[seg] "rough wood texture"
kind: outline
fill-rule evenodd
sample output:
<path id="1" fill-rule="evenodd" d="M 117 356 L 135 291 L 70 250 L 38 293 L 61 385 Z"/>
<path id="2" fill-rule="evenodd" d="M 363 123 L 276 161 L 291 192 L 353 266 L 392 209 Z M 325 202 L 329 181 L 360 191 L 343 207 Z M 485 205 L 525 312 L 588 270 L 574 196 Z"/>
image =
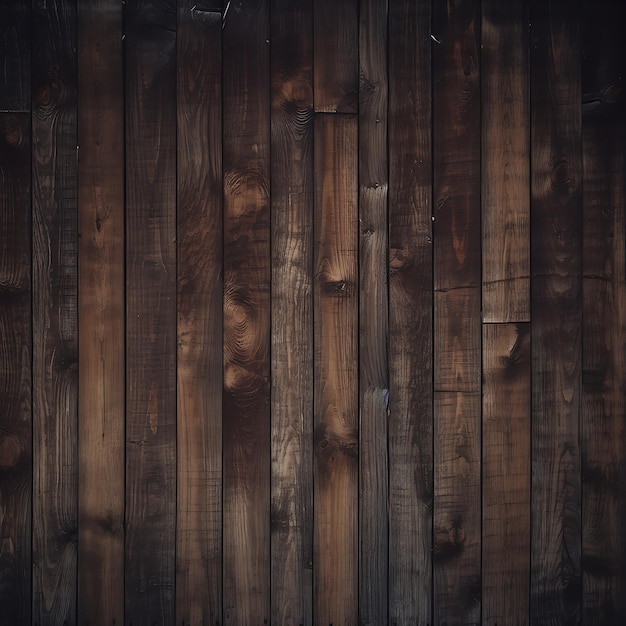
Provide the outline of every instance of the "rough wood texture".
<path id="1" fill-rule="evenodd" d="M 354 626 L 358 623 L 358 313 L 358 205 L 357 117 L 348 115 L 323 114 L 315 117 L 315 278 L 314 301 L 315 388 L 314 539 L 314 612 L 316 625 L 339 624 Z"/>
<path id="2" fill-rule="evenodd" d="M 77 554 L 77 350 L 77 130 L 76 67 L 76 3 L 69 0 L 34 2 L 32 18 L 33 47 L 32 184 L 33 219 L 33 483 L 33 622 L 39 626 L 74 623 L 76 618 Z"/>
<path id="3" fill-rule="evenodd" d="M 312 623 L 313 505 L 312 457 L 313 423 L 313 378 L 312 237 L 313 221 L 312 6 L 311 1 L 275 0 L 272 4 L 272 171 L 271 175 L 272 203 L 272 531 L 271 539 L 272 577 L 272 623 L 294 626 Z"/>
<path id="4" fill-rule="evenodd" d="M 0 111 L 16 111 L 31 112 L 31 8 L 32 0 L 5 0 L 2 5 L 2 16 L 0 20 Z"/>
<path id="5" fill-rule="evenodd" d="M 432 446 L 433 411 L 432 390 L 432 219 L 431 46 L 430 34 L 431 4 L 394 0 L 389 5 L 389 38 L 395 42 L 389 49 L 389 425 L 389 623 L 401 626 L 432 623 L 432 505 L 433 501 Z"/>
<path id="6" fill-rule="evenodd" d="M 32 465 L 31 361 L 32 349 L 31 324 L 31 309 L 30 130 L 30 120 L 27 114 L 10 115 L 3 112 L 0 116 L 0 580 L 0 626 L 28 626 L 31 622 L 31 525 Z"/>
<path id="7" fill-rule="evenodd" d="M 528 3 L 524 0 L 483 0 L 481 37 L 482 115 L 482 309 L 484 322 L 521 322 L 530 320 L 530 233 L 529 228 L 530 206 L 530 190 L 528 70 Z"/>
<path id="8" fill-rule="evenodd" d="M 579 443 L 581 352 L 581 116 L 580 65 L 571 61 L 580 55 L 578 3 L 555 0 L 549 4 L 539 1 L 531 2 L 531 100 L 532 114 L 531 137 L 531 211 L 532 385 L 532 497 L 531 622 L 538 624 L 578 624 L 581 606 L 581 490 Z"/>
<path id="9" fill-rule="evenodd" d="M 483 498 L 482 557 L 482 624 L 493 626 L 501 625 L 522 626 L 529 624 L 530 527 L 530 328 L 528 324 L 484 324 L 483 329 L 483 405 L 482 456 L 483 462 L 482 485 Z"/>
<path id="10" fill-rule="evenodd" d="M 126 210 L 127 289 L 126 294 L 126 520 L 125 623 L 135 626 L 148 623 L 173 624 L 175 619 L 176 428 L 176 81 L 175 1 L 128 0 L 126 4 Z"/>
<path id="11" fill-rule="evenodd" d="M 226 15 L 223 31 L 224 183 L 224 402 L 224 620 L 227 625 L 261 624 L 270 619 L 270 408 L 270 281 L 270 226 L 269 195 L 270 105 L 269 2 L 249 0 Z"/>

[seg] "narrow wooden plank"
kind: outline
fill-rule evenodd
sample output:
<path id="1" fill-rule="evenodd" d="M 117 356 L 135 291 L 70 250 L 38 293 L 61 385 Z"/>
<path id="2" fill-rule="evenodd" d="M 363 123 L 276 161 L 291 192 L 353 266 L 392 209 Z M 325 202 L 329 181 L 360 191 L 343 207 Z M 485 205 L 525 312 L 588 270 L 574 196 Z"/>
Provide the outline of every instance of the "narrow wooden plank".
<path id="1" fill-rule="evenodd" d="M 31 5 L 33 0 L 4 0 L 2 18 L 0 22 L 0 111 L 14 111 L 31 112 Z"/>
<path id="2" fill-rule="evenodd" d="M 389 381 L 389 623 L 401 626 L 432 623 L 432 563 L 433 447 L 432 352 L 433 341 L 432 248 L 432 202 L 431 11 L 430 3 L 393 0 L 389 3 L 389 40 L 394 42 L 389 49 Z"/>
<path id="3" fill-rule="evenodd" d="M 360 441 L 359 448 L 359 624 L 379 626 L 388 622 L 388 566 L 389 554 L 388 531 L 388 410 L 389 387 L 387 354 L 388 326 L 387 250 L 388 244 L 387 205 L 388 182 L 387 123 L 388 91 L 387 72 L 387 3 L 376 0 L 361 0 L 359 15 L 360 84 L 359 89 L 359 372 Z"/>
<path id="4" fill-rule="evenodd" d="M 176 624 L 211 626 L 221 623 L 222 612 L 222 350 L 222 178 L 221 40 L 222 20 L 221 7 L 189 0 L 178 3 L 177 47 L 178 193 L 178 340 L 177 363 L 178 445 L 176 606 Z"/>
<path id="5" fill-rule="evenodd" d="M 481 363 L 480 152 L 480 108 L 479 53 L 480 1 L 450 2 L 437 1 L 433 7 L 433 69 L 435 80 L 433 92 L 434 198 L 434 386 L 435 393 L 433 550 L 434 568 L 434 624 L 478 624 L 481 616 L 480 586 L 481 582 L 481 514 L 480 467 Z"/>
<path id="6" fill-rule="evenodd" d="M 272 155 L 271 174 L 272 204 L 272 512 L 271 555 L 272 623 L 297 626 L 312 623 L 313 515 L 313 370 L 312 249 L 313 225 L 313 164 L 312 67 L 313 63 L 312 20 L 313 5 L 311 1 L 275 0 L 271 4 L 272 74 Z"/>
<path id="7" fill-rule="evenodd" d="M 126 475 L 125 624 L 174 624 L 176 487 L 176 108 L 176 13 L 174 0 L 126 0 L 126 99 L 126 281 Z"/>
<path id="8" fill-rule="evenodd" d="M 510 0 L 506 2 L 495 0 L 482 0 L 481 52 L 482 116 L 482 307 L 484 322 L 521 322 L 530 320 L 530 158 L 528 68 L 528 6 L 526 0 Z"/>
<path id="9" fill-rule="evenodd" d="M 532 512 L 531 591 L 531 622 L 538 624 L 569 624 L 579 622 L 581 609 L 581 487 L 579 445 L 581 354 L 581 117 L 580 64 L 572 63 L 572 58 L 580 58 L 579 23 L 579 3 L 556 0 L 550 3 L 531 1 L 531 216 L 532 395 Z"/>
<path id="10" fill-rule="evenodd" d="M 313 4 L 314 8 L 314 107 L 316 112 L 330 112 L 353 113 L 358 112 L 359 92 L 359 37 L 358 0 L 315 0 Z"/>
<path id="11" fill-rule="evenodd" d="M 87 6 L 78 5 L 78 97 L 80 104 L 78 124 L 80 153 L 78 174 L 79 282 L 79 401 L 78 457 L 79 463 L 78 504 L 78 614 L 80 624 L 122 624 L 124 613 L 124 434 L 125 414 L 124 323 L 124 119 L 122 41 L 122 7 L 116 0 L 99 0 Z"/>
<path id="12" fill-rule="evenodd" d="M 483 465 L 482 598 L 483 610 L 481 623 L 491 626 L 502 625 L 521 626 L 529 624 L 530 536 L 530 330 L 529 324 L 484 324 L 483 329 Z"/>
<path id="13" fill-rule="evenodd" d="M 26 114 L 11 114 L 1 113 L 0 118 L 0 508 L 2 512 L 0 522 L 0 625 L 28 626 L 31 622 L 31 563 L 32 465 L 31 361 L 32 349 L 31 326 L 31 224 L 30 197 L 31 169 L 30 116 Z"/>
<path id="14" fill-rule="evenodd" d="M 315 118 L 315 241 L 314 335 L 315 361 L 314 561 L 314 620 L 316 624 L 335 624 L 356 625 L 358 621 L 358 299 L 358 150 L 357 120 L 355 116 L 320 115 Z"/>
<path id="15" fill-rule="evenodd" d="M 270 322 L 270 293 L 271 269 L 269 192 L 270 106 L 269 2 L 265 0 L 249 0 L 226 12 L 223 31 L 224 181 L 224 391 L 223 395 L 224 537 L 223 575 L 224 579 L 224 624 L 262 624 L 270 620 L 270 480 L 271 474 L 270 443 L 271 411 L 270 396 Z"/>
<path id="16" fill-rule="evenodd" d="M 77 111 L 76 88 L 76 3 L 72 0 L 50 0 L 34 3 L 32 15 L 33 57 L 32 61 L 33 207 L 33 557 L 33 622 L 41 626 L 66 623 L 72 624 L 76 622 L 77 554 L 77 391 L 77 330 Z"/>

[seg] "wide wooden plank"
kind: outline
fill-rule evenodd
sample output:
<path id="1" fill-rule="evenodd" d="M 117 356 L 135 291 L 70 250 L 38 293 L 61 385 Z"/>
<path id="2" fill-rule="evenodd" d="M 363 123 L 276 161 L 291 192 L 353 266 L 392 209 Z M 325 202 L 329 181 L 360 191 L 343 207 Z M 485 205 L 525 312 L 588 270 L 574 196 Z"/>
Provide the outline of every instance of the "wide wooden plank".
<path id="1" fill-rule="evenodd" d="M 581 119 L 580 65 L 571 60 L 580 57 L 579 22 L 579 3 L 556 0 L 549 4 L 539 1 L 531 1 L 531 223 L 532 390 L 532 495 L 531 622 L 538 624 L 570 624 L 579 621 L 581 606 L 581 488 L 579 442 L 581 371 Z"/>
<path id="2" fill-rule="evenodd" d="M 76 622 L 77 554 L 77 375 L 78 331 L 77 308 L 77 112 L 76 85 L 76 3 L 71 0 L 50 0 L 33 4 L 32 20 L 33 54 L 32 114 L 33 152 L 32 164 L 33 232 L 32 254 L 33 306 L 33 607 L 32 621 L 40 626 Z"/>
<path id="3" fill-rule="evenodd" d="M 483 401 L 482 458 L 483 462 L 482 483 L 482 624 L 493 626 L 500 624 L 523 626 L 529 624 L 530 528 L 530 329 L 529 324 L 484 324 L 483 329 Z"/>
<path id="4" fill-rule="evenodd" d="M 530 320 L 530 231 L 529 227 L 530 207 L 530 192 L 528 60 L 528 3 L 524 0 L 482 0 L 481 50 L 482 120 L 482 300 L 483 321 L 488 322 L 521 322 Z"/>
<path id="5" fill-rule="evenodd" d="M 354 626 L 358 623 L 358 382 L 358 145 L 357 117 L 349 115 L 324 114 L 316 116 L 314 123 L 315 157 L 315 230 L 314 347 L 315 386 L 314 539 L 314 615 L 316 624 L 338 624 Z"/>
<path id="6" fill-rule="evenodd" d="M 480 434 L 481 347 L 480 162 L 480 98 L 479 59 L 480 1 L 470 0 L 463 2 L 436 2 L 433 7 L 433 123 L 434 161 L 433 181 L 434 215 L 434 395 L 435 399 L 433 547 L 434 571 L 434 624 L 475 624 L 480 621 L 481 547 Z"/>
<path id="7" fill-rule="evenodd" d="M 172 624 L 175 619 L 176 423 L 176 44 L 175 36 L 176 14 L 174 0 L 127 0 L 125 16 L 126 163 L 126 514 L 125 571 L 125 623 L 130 624 Z"/>
<path id="8" fill-rule="evenodd" d="M 222 263 L 222 198 L 221 41 L 222 19 L 221 6 L 189 1 L 178 2 L 177 49 L 177 107 L 178 253 L 178 339 L 177 364 L 178 442 L 176 608 L 176 624 L 196 624 L 206 626 L 221 623 L 222 535 Z"/>
<path id="9" fill-rule="evenodd" d="M 122 43 L 122 7 L 115 0 L 98 0 L 89 6 L 79 5 L 78 20 L 78 96 L 80 104 L 78 123 L 80 154 L 78 174 L 79 279 L 79 392 L 78 577 L 78 614 L 80 624 L 123 623 L 124 607 L 124 422 L 125 418 L 124 321 L 124 121 Z"/>
<path id="10" fill-rule="evenodd" d="M 4 0 L 2 7 L 2 16 L 0 20 L 0 111 L 14 111 L 31 112 L 31 8 L 32 0 Z"/>
<path id="11" fill-rule="evenodd" d="M 432 623 L 432 515 L 433 493 L 432 450 L 433 443 L 432 356 L 433 297 L 432 292 L 432 147 L 430 3 L 392 0 L 389 5 L 389 39 L 395 43 L 389 49 L 389 358 L 389 623 L 401 626 Z"/>
<path id="12" fill-rule="evenodd" d="M 1 113 L 0 118 L 0 511 L 0 538 L 0 625 L 28 626 L 31 622 L 31 565 L 32 465 L 31 361 L 32 349 L 31 324 L 31 222 L 30 199 L 31 169 L 30 116 L 26 114 L 11 114 Z"/>
<path id="13" fill-rule="evenodd" d="M 270 350 L 270 292 L 271 270 L 269 191 L 270 107 L 269 0 L 248 0 L 226 11 L 223 30 L 224 182 L 224 385 L 223 399 L 224 535 L 223 573 L 224 577 L 224 624 L 261 624 L 270 619 L 270 419 Z"/>
<path id="14" fill-rule="evenodd" d="M 313 162 L 312 69 L 313 61 L 312 5 L 311 1 L 275 0 L 271 4 L 272 106 L 271 112 L 272 152 L 271 182 L 272 196 L 272 495 L 271 555 L 272 623 L 297 626 L 312 623 L 313 505 L 312 459 L 313 423 L 313 312 L 312 308 Z"/>

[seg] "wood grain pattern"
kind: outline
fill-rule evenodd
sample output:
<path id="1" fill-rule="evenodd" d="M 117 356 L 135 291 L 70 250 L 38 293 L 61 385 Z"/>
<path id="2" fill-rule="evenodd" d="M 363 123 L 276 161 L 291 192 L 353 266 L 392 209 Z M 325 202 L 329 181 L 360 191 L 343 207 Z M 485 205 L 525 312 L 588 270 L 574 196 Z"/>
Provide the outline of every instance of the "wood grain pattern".
<path id="1" fill-rule="evenodd" d="M 15 111 L 30 112 L 31 106 L 31 0 L 5 0 L 2 7 L 2 17 L 0 21 L 0 111 Z"/>
<path id="2" fill-rule="evenodd" d="M 272 4 L 272 111 L 272 160 L 271 177 L 272 199 L 272 522 L 271 547 L 272 571 L 272 623 L 296 626 L 312 623 L 313 533 L 313 388 L 313 304 L 312 300 L 313 176 L 312 5 L 311 1 L 275 0 Z"/>
<path id="3" fill-rule="evenodd" d="M 529 624 L 530 524 L 530 328 L 528 324 L 484 324 L 483 329 L 483 367 L 482 494 L 482 624 L 493 626 L 502 624 L 523 626 Z"/>
<path id="4" fill-rule="evenodd" d="M 175 2 L 130 0 L 126 4 L 125 22 L 126 26 L 126 247 L 127 255 L 126 278 L 126 504 L 125 623 L 129 625 L 148 624 L 173 624 L 175 617 L 176 428 L 176 80 Z"/>
<path id="5" fill-rule="evenodd" d="M 528 79 L 528 4 L 523 0 L 500 2 L 496 0 L 482 0 L 481 54 L 482 98 L 482 309 L 484 322 L 521 322 L 530 320 L 530 242 L 529 219 L 530 215 L 529 104 Z"/>
<path id="6" fill-rule="evenodd" d="M 0 625 L 5 626 L 28 626 L 31 622 L 31 566 L 32 464 L 31 359 L 32 353 L 31 320 L 31 302 L 30 135 L 30 115 L 1 113 L 0 121 L 0 512 Z"/>
<path id="7" fill-rule="evenodd" d="M 580 619 L 581 599 L 581 494 L 579 439 L 581 370 L 581 115 L 580 66 L 570 60 L 579 56 L 579 3 L 555 1 L 548 5 L 542 2 L 531 2 L 531 105 L 532 109 L 531 140 L 531 230 L 532 381 L 532 493 L 531 622 L 539 624 L 575 624 Z"/>
<path id="8" fill-rule="evenodd" d="M 389 623 L 401 626 L 432 623 L 432 514 L 433 494 L 432 449 L 433 445 L 432 356 L 433 337 L 432 252 L 432 147 L 430 3 L 418 3 L 392 0 L 389 5 L 389 38 L 396 43 L 389 48 L 389 419 Z"/>
<path id="9" fill-rule="evenodd" d="M 224 185 L 224 403 L 224 624 L 261 624 L 270 619 L 270 463 L 271 410 L 270 397 L 270 312 L 271 254 L 269 196 L 270 105 L 269 2 L 251 0 L 239 5 L 233 13 L 226 15 L 223 31 Z"/>
<path id="10" fill-rule="evenodd" d="M 41 626 L 76 622 L 77 552 L 77 351 L 77 110 L 76 85 L 76 3 L 68 0 L 49 0 L 34 3 L 32 16 L 33 50 L 32 156 L 33 242 L 33 605 L 32 621 Z"/>
<path id="11" fill-rule="evenodd" d="M 314 123 L 315 141 L 315 262 L 314 316 L 315 377 L 314 545 L 314 623 L 321 625 L 336 624 L 355 626 L 358 622 L 358 382 L 358 202 L 357 117 L 348 115 L 325 114 L 316 116 Z"/>

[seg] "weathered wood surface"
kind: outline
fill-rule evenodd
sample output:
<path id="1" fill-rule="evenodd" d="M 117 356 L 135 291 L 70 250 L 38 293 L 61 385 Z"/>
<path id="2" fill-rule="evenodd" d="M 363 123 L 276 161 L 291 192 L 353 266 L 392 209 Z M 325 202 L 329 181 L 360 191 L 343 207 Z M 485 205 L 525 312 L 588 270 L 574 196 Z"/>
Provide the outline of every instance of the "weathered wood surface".
<path id="1" fill-rule="evenodd" d="M 31 112 L 31 8 L 32 0 L 4 0 L 2 7 L 2 16 L 0 20 L 0 111 Z"/>

